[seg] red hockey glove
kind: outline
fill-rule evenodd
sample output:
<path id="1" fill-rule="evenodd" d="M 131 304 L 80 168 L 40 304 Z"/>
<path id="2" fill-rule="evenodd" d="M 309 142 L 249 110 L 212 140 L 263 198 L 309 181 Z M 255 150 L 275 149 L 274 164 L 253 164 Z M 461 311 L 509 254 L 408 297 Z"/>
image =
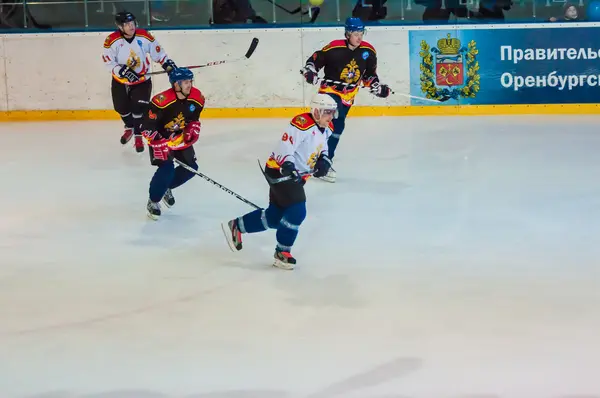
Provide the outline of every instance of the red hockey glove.
<path id="1" fill-rule="evenodd" d="M 186 126 L 184 133 L 184 141 L 187 146 L 190 146 L 194 144 L 198 140 L 201 128 L 201 122 L 199 121 L 193 121 Z"/>
<path id="2" fill-rule="evenodd" d="M 165 161 L 169 160 L 169 155 L 170 157 L 171 150 L 168 145 L 169 140 L 162 138 L 158 139 L 155 139 L 147 143 L 152 150 L 152 155 L 155 160 Z"/>

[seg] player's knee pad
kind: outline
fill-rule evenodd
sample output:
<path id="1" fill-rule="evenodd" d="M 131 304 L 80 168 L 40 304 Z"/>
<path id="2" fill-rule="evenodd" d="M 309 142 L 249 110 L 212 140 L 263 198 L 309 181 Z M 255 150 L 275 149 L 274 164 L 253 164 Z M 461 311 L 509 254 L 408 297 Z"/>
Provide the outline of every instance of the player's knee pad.
<path id="1" fill-rule="evenodd" d="M 270 204 L 267 209 L 263 211 L 263 216 L 262 220 L 265 227 L 273 229 L 277 228 L 280 222 L 283 215 L 283 210 L 273 204 Z"/>
<path id="2" fill-rule="evenodd" d="M 302 223 L 306 217 L 306 202 L 301 202 L 290 206 L 291 207 L 286 208 L 284 212 L 280 222 L 283 227 L 293 230 L 297 231 Z"/>

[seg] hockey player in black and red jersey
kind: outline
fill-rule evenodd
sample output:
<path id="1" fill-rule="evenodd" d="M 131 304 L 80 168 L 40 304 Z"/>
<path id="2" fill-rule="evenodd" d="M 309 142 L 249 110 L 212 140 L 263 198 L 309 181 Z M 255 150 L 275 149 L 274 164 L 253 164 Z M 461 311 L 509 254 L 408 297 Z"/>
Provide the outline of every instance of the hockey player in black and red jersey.
<path id="1" fill-rule="evenodd" d="M 116 13 L 115 20 L 118 30 L 110 34 L 104 42 L 103 61 L 112 74 L 112 81 L 111 92 L 114 109 L 121 117 L 125 125 L 125 130 L 119 142 L 124 145 L 135 135 L 134 146 L 137 152 L 143 152 L 144 148 L 140 127 L 141 119 L 148 109 L 152 88 L 150 77 L 145 75 L 150 71 L 150 60 L 160 64 L 167 73 L 176 68 L 175 64 L 168 56 L 160 44 L 148 31 L 138 28 L 135 16 L 129 12 Z"/>
<path id="2" fill-rule="evenodd" d="M 380 83 L 377 73 L 377 56 L 375 48 L 363 39 L 365 25 L 359 18 L 351 17 L 345 21 L 345 39 L 335 40 L 312 54 L 301 71 L 306 81 L 311 84 L 317 84 L 319 80 L 318 74 L 320 70 L 324 69 L 324 80 L 320 85 L 318 92 L 330 95 L 337 103 L 339 116 L 333 122 L 333 135 L 328 139 L 329 154 L 330 160 L 334 159 L 335 151 L 345 127 L 345 119 L 354 101 L 356 95 L 361 84 L 370 89 L 372 93 L 379 97 L 385 98 L 389 96 L 392 90 L 386 85 Z M 336 172 L 332 167 L 322 179 L 329 182 L 335 182 Z M 345 83 L 347 84 L 335 84 L 330 81 Z"/>
<path id="3" fill-rule="evenodd" d="M 331 162 L 328 156 L 327 140 L 332 133 L 333 126 L 331 122 L 337 115 L 337 104 L 331 97 L 324 94 L 316 94 L 310 103 L 311 112 L 300 114 L 293 118 L 265 166 L 265 175 L 273 180 L 288 175 L 290 180 L 270 185 L 268 208 L 255 210 L 221 225 L 230 248 L 234 250 L 242 250 L 242 234 L 262 232 L 270 228 L 277 230 L 274 266 L 289 270 L 294 268 L 296 260 L 291 254 L 292 247 L 297 237 L 300 226 L 306 216 L 306 198 L 304 186 L 310 172 L 316 177 L 324 177 L 330 168 Z"/>
<path id="4" fill-rule="evenodd" d="M 156 221 L 161 215 L 160 201 L 169 208 L 174 205 L 175 201 L 172 190 L 182 185 L 196 175 L 180 166 L 175 167 L 174 158 L 196 170 L 198 169 L 193 144 L 198 140 L 201 126 L 199 119 L 205 103 L 205 99 L 201 92 L 193 86 L 193 74 L 188 68 L 177 68 L 170 72 L 169 77 L 171 88 L 154 96 L 142 124 L 143 135 L 148 142 L 151 164 L 157 167 L 149 185 L 149 199 L 147 205 L 147 216 Z"/>

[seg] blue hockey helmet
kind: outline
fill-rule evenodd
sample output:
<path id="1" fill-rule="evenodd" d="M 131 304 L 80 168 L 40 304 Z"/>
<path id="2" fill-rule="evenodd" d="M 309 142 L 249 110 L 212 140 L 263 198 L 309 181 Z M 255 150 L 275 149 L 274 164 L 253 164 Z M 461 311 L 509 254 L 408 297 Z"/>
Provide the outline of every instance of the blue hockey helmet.
<path id="1" fill-rule="evenodd" d="M 346 19 L 345 24 L 345 31 L 346 33 L 357 32 L 364 32 L 365 30 L 365 25 L 361 19 L 356 17 L 350 17 Z"/>
<path id="2" fill-rule="evenodd" d="M 183 67 L 179 68 L 177 68 L 172 70 L 169 74 L 169 80 L 172 86 L 173 85 L 179 82 L 187 80 L 194 80 L 194 75 L 193 73 L 190 69 Z"/>

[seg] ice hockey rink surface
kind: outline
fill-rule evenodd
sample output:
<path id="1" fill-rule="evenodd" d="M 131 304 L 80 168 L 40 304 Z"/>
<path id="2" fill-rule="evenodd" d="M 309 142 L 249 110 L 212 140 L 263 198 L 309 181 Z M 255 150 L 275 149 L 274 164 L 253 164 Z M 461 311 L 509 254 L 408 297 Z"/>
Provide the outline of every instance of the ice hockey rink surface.
<path id="1" fill-rule="evenodd" d="M 336 156 L 337 184 L 311 180 L 307 185 L 308 215 L 292 252 L 299 262 L 294 272 L 272 268 L 275 231 L 245 236 L 243 252 L 230 252 L 219 224 L 252 209 L 199 177 L 173 192 L 178 203 L 155 223 L 144 214 L 152 172 L 147 151 L 140 155 L 118 143 L 122 127 L 119 122 L 1 123 L 0 165 L 3 194 L 0 199 L 0 397 L 5 398 L 522 398 L 600 398 L 600 151 L 599 116 L 564 116 L 349 118 Z M 200 171 L 259 205 L 267 205 L 268 189 L 256 161 L 265 161 L 286 127 L 287 119 L 241 120 L 206 119 L 196 147 Z"/>

